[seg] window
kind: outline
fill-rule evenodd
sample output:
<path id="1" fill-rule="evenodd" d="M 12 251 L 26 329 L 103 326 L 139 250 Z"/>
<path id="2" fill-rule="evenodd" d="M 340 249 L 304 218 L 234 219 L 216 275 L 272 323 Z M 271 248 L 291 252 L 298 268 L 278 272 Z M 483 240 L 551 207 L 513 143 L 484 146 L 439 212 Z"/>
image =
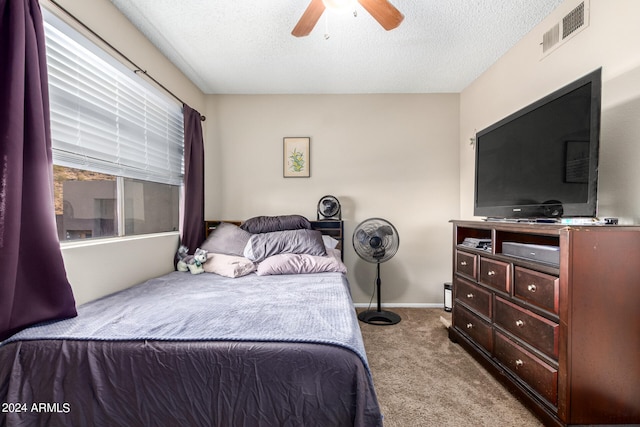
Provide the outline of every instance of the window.
<path id="1" fill-rule="evenodd" d="M 179 220 L 180 186 L 126 178 L 83 170 L 54 165 L 55 206 L 58 234 L 60 241 L 124 235 L 135 235 L 177 230 Z M 118 215 L 120 201 L 122 205 L 122 215 Z M 118 222 L 120 217 L 124 223 Z"/>
<path id="2" fill-rule="evenodd" d="M 113 236 L 117 236 L 117 185 L 115 176 L 54 165 L 54 191 L 57 228 L 60 241 Z"/>
<path id="3" fill-rule="evenodd" d="M 179 225 L 179 201 L 183 175 L 183 116 L 181 107 L 55 16 L 44 9 L 50 100 L 52 144 L 54 166 L 56 217 L 60 241 L 67 240 L 142 234 L 177 230 Z"/>
<path id="4" fill-rule="evenodd" d="M 126 235 L 133 235 L 144 234 L 162 231 L 172 231 L 178 229 L 180 200 L 179 193 L 179 187 L 155 182 L 124 178 L 124 229 Z"/>

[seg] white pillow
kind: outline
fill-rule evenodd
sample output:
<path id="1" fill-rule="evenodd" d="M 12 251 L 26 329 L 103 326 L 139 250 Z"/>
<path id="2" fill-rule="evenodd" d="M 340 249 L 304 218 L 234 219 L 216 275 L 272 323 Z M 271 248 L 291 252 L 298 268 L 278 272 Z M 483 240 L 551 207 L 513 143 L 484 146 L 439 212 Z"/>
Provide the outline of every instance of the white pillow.
<path id="1" fill-rule="evenodd" d="M 322 237 L 325 247 L 329 248 L 330 249 L 335 249 L 340 242 L 336 239 L 331 236 L 327 235 L 322 235 Z"/>
<path id="2" fill-rule="evenodd" d="M 223 276 L 233 278 L 244 276 L 251 273 L 256 270 L 256 265 L 251 261 L 244 257 L 215 253 L 209 253 L 207 262 L 203 264 L 204 272 L 213 273 Z"/>

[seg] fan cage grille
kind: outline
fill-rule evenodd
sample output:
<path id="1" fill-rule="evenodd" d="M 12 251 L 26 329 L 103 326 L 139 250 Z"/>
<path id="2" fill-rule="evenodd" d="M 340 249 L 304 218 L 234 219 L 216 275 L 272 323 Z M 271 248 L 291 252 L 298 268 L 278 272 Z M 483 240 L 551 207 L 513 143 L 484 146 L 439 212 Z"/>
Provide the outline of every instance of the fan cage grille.
<path id="1" fill-rule="evenodd" d="M 341 212 L 341 206 L 338 200 L 335 196 L 328 195 L 322 197 L 319 201 L 317 211 L 319 216 L 326 218 L 332 218 L 339 217 Z"/>
<path id="2" fill-rule="evenodd" d="M 354 231 L 353 236 L 353 245 L 356 252 L 361 258 L 368 262 L 375 263 L 379 263 L 387 261 L 395 255 L 399 247 L 399 235 L 395 227 L 389 221 L 379 218 L 370 218 L 359 224 Z M 373 237 L 378 237 L 381 241 L 378 247 L 372 246 L 371 242 Z M 384 249 L 383 253 L 380 248 Z M 385 231 L 381 232 L 381 228 Z"/>

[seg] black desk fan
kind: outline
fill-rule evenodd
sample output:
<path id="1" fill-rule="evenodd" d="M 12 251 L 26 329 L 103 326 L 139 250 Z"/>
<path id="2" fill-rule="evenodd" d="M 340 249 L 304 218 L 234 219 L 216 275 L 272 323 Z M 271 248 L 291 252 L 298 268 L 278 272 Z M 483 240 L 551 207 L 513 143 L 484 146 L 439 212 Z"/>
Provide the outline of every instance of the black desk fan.
<path id="1" fill-rule="evenodd" d="M 318 203 L 317 212 L 317 220 L 341 220 L 341 207 L 340 203 L 336 197 L 331 195 L 326 195 L 321 198 Z"/>
<path id="2" fill-rule="evenodd" d="M 400 316 L 393 312 L 381 310 L 381 293 L 380 264 L 387 261 L 395 255 L 399 246 L 399 236 L 397 231 L 391 223 L 381 218 L 370 218 L 360 223 L 356 228 L 353 235 L 353 247 L 357 254 L 364 260 L 371 263 L 375 263 L 377 268 L 376 284 L 377 298 L 377 310 L 368 310 L 360 313 L 358 317 L 362 322 L 379 325 L 391 325 L 400 322 Z"/>

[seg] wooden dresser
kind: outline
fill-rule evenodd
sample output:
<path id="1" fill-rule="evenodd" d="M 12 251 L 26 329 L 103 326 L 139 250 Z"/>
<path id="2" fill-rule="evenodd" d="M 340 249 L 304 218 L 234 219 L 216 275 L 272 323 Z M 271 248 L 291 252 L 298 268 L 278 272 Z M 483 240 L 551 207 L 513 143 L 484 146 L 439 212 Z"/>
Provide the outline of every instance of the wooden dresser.
<path id="1" fill-rule="evenodd" d="M 575 226 L 474 221 L 453 221 L 453 281 L 454 293 L 452 327 L 448 330 L 451 340 L 460 344 L 533 411 L 547 425 L 620 424 L 640 424 L 640 227 L 612 226 Z M 559 265 L 502 254 L 506 242 L 559 248 Z M 488 248 L 474 248 L 463 245 L 465 238 L 491 240 Z"/>

